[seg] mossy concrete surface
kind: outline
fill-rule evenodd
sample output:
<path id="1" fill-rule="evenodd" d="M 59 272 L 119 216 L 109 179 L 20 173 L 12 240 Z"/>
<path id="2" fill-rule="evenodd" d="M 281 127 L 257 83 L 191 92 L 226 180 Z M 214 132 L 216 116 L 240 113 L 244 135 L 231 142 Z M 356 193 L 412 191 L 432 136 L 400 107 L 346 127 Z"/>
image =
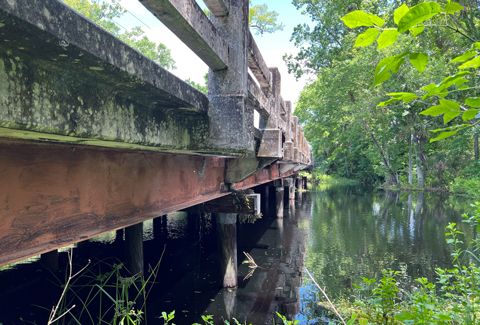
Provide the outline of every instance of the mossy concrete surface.
<path id="1" fill-rule="evenodd" d="M 180 152 L 191 153 L 217 153 L 232 154 L 247 151 L 237 147 L 232 148 L 210 145 L 211 121 L 208 115 L 209 101 L 207 97 L 85 18 L 58 1 L 50 0 L 0 0 L 0 137 L 4 136 L 45 141 Z"/>

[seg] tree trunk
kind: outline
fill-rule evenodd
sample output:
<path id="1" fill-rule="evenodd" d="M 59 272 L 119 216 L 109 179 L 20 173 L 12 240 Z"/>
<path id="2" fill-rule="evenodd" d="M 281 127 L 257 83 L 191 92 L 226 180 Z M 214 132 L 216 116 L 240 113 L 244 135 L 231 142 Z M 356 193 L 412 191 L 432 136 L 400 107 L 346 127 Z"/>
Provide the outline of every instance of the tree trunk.
<path id="1" fill-rule="evenodd" d="M 475 133 L 474 138 L 474 146 L 475 160 L 478 160 L 479 158 L 479 152 L 478 139 L 478 135 L 479 134 Z"/>
<path id="2" fill-rule="evenodd" d="M 408 182 L 409 184 L 413 184 L 413 172 L 412 155 L 412 140 L 413 134 L 410 134 L 409 143 L 409 171 Z"/>
<path id="3" fill-rule="evenodd" d="M 382 149 L 378 143 L 373 133 L 371 133 L 368 124 L 364 121 L 362 121 L 364 125 L 366 131 L 370 136 L 371 137 L 374 144 L 377 148 L 378 149 L 385 167 L 387 170 L 392 181 L 394 185 L 398 185 L 398 183 L 394 173 L 389 165 L 388 161 Z"/>
<path id="4" fill-rule="evenodd" d="M 421 149 L 419 148 L 420 146 L 418 139 L 415 137 L 414 139 L 414 143 L 416 158 L 417 176 L 418 184 L 420 187 L 424 187 L 424 177 L 422 169 L 421 154 Z"/>

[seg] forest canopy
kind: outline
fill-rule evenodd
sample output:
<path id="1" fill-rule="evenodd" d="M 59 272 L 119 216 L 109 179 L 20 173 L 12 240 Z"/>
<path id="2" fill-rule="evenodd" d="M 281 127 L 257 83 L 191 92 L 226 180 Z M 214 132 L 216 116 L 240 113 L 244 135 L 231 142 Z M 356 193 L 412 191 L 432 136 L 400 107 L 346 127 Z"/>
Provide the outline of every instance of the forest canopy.
<path id="1" fill-rule="evenodd" d="M 295 111 L 304 128 L 321 172 L 378 184 L 410 184 L 422 187 L 445 187 L 476 179 L 479 175 L 477 125 L 476 127 L 478 74 L 475 65 L 464 67 L 466 61 L 479 58 L 474 44 L 480 40 L 480 10 L 476 1 L 450 2 L 406 1 L 402 3 L 389 1 L 332 1 L 294 0 L 294 4 L 314 21 L 315 27 L 297 25 L 291 38 L 300 49 L 297 56 L 284 57 L 290 71 L 298 77 L 305 73 L 314 73 L 318 78 L 304 88 Z M 441 134 L 447 137 L 455 130 L 455 137 L 433 142 Z M 466 54 L 463 61 L 457 59 Z"/>

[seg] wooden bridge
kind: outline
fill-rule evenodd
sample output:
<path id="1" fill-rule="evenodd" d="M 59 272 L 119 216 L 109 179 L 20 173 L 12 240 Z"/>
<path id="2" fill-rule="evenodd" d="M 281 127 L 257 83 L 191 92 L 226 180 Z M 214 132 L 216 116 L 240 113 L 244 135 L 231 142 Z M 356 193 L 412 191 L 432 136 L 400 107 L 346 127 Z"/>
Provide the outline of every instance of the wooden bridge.
<path id="1" fill-rule="evenodd" d="M 194 0 L 139 0 L 143 5 L 168 27 L 210 67 L 208 95 L 201 93 L 57 0 L 0 0 L 0 266 L 34 255 L 45 253 L 113 230 L 131 226 L 152 218 L 229 195 L 233 192 L 276 181 L 278 196 L 283 198 L 283 187 L 288 186 L 292 196 L 294 175 L 312 164 L 309 147 L 292 111 L 291 103 L 281 98 L 279 69 L 267 67 L 248 28 L 248 0 L 204 0 L 211 13 L 209 19 Z M 230 211 L 217 215 L 217 224 L 234 225 L 236 216 Z M 258 126 L 253 122 L 256 113 L 259 117 Z M 224 235 L 231 238 L 227 227 Z"/>

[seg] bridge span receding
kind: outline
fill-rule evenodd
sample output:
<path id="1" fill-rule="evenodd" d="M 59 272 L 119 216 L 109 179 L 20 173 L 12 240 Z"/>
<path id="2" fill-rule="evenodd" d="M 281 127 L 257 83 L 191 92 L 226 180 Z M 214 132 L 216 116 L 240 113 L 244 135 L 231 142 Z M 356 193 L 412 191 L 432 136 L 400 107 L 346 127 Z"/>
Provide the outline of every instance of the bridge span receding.
<path id="1" fill-rule="evenodd" d="M 199 92 L 98 26 L 57 0 L 0 0 L 0 185 L 0 266 L 34 255 L 40 254 L 114 230 L 130 226 L 151 218 L 225 196 L 232 192 L 279 180 L 311 166 L 313 158 L 298 121 L 292 114 L 292 103 L 282 100 L 278 68 L 268 68 L 248 28 L 248 1 L 212 1 L 223 4 L 221 11 L 206 0 L 212 14 L 209 20 L 193 0 L 140 1 L 210 66 L 208 95 Z M 260 125 L 254 127 L 254 111 L 260 115 Z"/>

